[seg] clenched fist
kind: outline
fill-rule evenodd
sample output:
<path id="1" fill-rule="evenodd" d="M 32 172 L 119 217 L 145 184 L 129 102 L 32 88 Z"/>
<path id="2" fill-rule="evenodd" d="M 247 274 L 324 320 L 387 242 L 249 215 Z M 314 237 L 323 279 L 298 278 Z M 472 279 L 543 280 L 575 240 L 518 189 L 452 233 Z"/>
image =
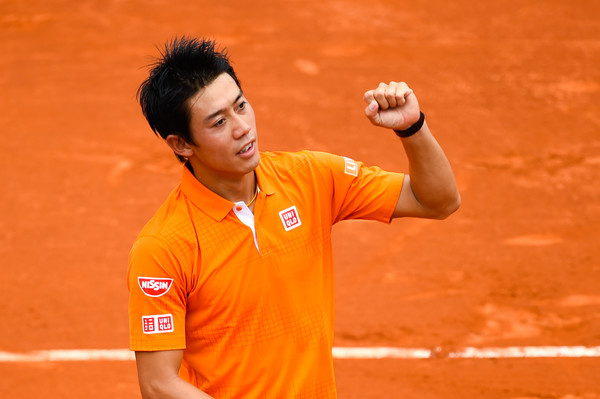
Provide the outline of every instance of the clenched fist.
<path id="1" fill-rule="evenodd" d="M 388 84 L 382 83 L 375 89 L 365 92 L 364 97 L 365 102 L 368 104 L 365 110 L 365 115 L 374 125 L 397 130 L 404 130 L 408 128 L 418 121 L 420 116 L 420 108 L 416 97 L 413 92 L 406 83 L 402 82 L 398 83 L 393 81 Z"/>

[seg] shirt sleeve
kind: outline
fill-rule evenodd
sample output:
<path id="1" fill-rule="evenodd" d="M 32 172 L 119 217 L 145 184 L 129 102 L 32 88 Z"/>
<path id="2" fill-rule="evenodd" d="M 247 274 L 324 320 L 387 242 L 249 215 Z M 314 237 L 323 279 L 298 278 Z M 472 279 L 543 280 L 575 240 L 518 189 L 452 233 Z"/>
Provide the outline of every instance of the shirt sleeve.
<path id="1" fill-rule="evenodd" d="M 393 213 L 400 195 L 404 179 L 404 174 L 385 171 L 375 165 L 369 167 L 358 161 L 345 157 L 325 153 L 313 152 L 314 159 L 326 184 L 332 187 L 331 195 L 332 217 L 332 223 L 336 223 L 342 220 L 353 219 L 366 219 L 379 221 L 387 223 L 391 222 Z"/>
<path id="2" fill-rule="evenodd" d="M 180 271 L 178 258 L 169 249 L 167 244 L 156 237 L 150 236 L 144 236 L 137 239 L 130 253 L 128 273 L 130 341 L 130 349 L 136 351 L 151 351 L 181 349 L 185 349 L 186 283 Z"/>

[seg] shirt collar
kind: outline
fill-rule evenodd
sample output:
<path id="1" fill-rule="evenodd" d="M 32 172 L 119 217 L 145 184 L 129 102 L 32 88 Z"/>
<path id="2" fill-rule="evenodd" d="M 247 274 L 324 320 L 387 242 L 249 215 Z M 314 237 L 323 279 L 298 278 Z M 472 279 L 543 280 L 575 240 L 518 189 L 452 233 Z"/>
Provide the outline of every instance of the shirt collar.
<path id="1" fill-rule="evenodd" d="M 198 180 L 186 165 L 184 165 L 182 174 L 181 187 L 182 192 L 199 208 L 211 217 L 217 221 L 222 221 L 228 213 L 233 209 L 234 203 L 222 197 L 210 190 Z M 261 161 L 255 171 L 261 192 L 268 196 L 275 193 L 274 188 L 263 170 Z"/>
<path id="2" fill-rule="evenodd" d="M 255 171 L 260 190 L 265 193 L 265 195 L 269 196 L 275 194 L 275 187 L 271 179 L 267 174 L 265 170 L 264 165 L 263 159 L 261 156 L 261 160 Z"/>

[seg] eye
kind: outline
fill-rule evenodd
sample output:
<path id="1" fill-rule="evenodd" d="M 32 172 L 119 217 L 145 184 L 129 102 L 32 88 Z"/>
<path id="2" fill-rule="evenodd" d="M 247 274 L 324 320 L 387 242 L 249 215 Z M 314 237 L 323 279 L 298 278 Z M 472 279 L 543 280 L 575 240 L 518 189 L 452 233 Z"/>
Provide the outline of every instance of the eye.
<path id="1" fill-rule="evenodd" d="M 248 101 L 241 101 L 239 105 L 238 106 L 238 110 L 242 110 L 246 108 L 247 102 Z"/>
<path id="2" fill-rule="evenodd" d="M 223 118 L 222 118 L 217 121 L 216 122 L 213 126 L 216 127 L 223 125 L 225 123 L 225 119 Z"/>

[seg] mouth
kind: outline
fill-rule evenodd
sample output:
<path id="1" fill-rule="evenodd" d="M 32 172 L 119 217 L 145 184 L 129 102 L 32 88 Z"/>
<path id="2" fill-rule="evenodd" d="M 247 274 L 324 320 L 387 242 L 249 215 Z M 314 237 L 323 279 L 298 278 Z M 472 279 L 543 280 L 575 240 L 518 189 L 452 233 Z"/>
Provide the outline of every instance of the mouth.
<path id="1" fill-rule="evenodd" d="M 251 150 L 254 146 L 254 141 L 252 141 L 249 143 L 241 149 L 238 153 L 240 155 L 244 154 Z"/>

